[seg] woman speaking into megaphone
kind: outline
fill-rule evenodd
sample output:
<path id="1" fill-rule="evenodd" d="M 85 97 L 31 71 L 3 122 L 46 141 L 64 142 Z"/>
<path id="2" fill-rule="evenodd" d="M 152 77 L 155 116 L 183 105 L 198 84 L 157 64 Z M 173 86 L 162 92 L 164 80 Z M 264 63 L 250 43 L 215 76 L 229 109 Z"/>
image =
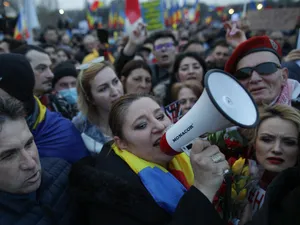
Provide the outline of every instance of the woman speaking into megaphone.
<path id="1" fill-rule="evenodd" d="M 196 140 L 193 145 L 190 157 L 183 153 L 172 156 L 165 154 L 160 148 L 160 141 L 163 135 L 171 124 L 170 120 L 165 114 L 162 108 L 152 96 L 135 94 L 121 97 L 112 107 L 109 118 L 109 123 L 114 139 L 112 143 L 105 145 L 100 154 L 83 159 L 74 165 L 70 177 L 71 187 L 74 191 L 74 196 L 79 202 L 84 212 L 88 212 L 85 219 L 92 224 L 115 225 L 149 224 L 157 225 L 176 224 L 187 225 L 200 224 L 207 225 L 222 224 L 222 220 L 212 204 L 213 197 L 223 181 L 223 173 L 230 168 L 225 158 L 216 146 L 211 146 L 207 141 Z"/>

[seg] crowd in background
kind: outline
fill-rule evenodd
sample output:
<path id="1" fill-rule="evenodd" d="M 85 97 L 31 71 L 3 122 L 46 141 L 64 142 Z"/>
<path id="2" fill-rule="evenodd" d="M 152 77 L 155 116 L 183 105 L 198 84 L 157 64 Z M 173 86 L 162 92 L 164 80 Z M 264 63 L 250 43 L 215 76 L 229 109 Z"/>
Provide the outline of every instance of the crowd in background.
<path id="1" fill-rule="evenodd" d="M 223 224 L 222 217 L 230 224 L 299 224 L 300 175 L 299 171 L 300 115 L 299 111 L 300 79 L 300 50 L 296 48 L 297 33 L 293 31 L 251 31 L 246 18 L 236 22 L 232 21 L 225 22 L 222 27 L 191 24 L 181 25 L 175 30 L 164 30 L 148 33 L 146 24 L 140 23 L 128 34 L 123 34 L 112 44 L 109 30 L 102 29 L 93 30 L 83 35 L 76 34 L 71 36 L 63 30 L 48 25 L 33 46 L 6 36 L 0 44 L 0 224 L 183 224 Z M 167 155 L 160 150 L 160 140 L 170 125 L 188 113 L 203 93 L 205 74 L 212 69 L 222 70 L 232 75 L 249 92 L 260 111 L 260 119 L 255 129 L 232 128 L 212 134 L 193 143 L 190 158 L 184 153 L 173 156 Z M 231 198 L 234 207 L 229 207 L 221 201 L 228 192 L 224 191 L 223 172 L 230 168 L 236 176 L 244 175 L 233 187 Z M 224 214 L 231 209 L 229 218 Z"/>

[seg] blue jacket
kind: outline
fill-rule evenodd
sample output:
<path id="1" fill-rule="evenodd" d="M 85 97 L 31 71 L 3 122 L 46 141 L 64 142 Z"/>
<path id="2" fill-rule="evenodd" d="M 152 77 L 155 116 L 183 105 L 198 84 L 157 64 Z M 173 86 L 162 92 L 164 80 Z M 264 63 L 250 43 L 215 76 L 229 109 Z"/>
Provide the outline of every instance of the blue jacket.
<path id="1" fill-rule="evenodd" d="M 72 121 L 75 126 L 80 133 L 86 135 L 93 140 L 94 143 L 91 144 L 92 148 L 93 149 L 89 149 L 88 144 L 86 143 L 87 141 L 85 140 L 85 145 L 89 150 L 92 153 L 99 153 L 101 150 L 103 145 L 108 142 L 112 140 L 112 138 L 107 136 L 103 134 L 99 128 L 95 125 L 90 123 L 88 119 L 80 113 L 75 117 L 74 117 Z M 94 145 L 96 144 L 95 142 L 99 143 L 98 144 L 98 146 Z"/>
<path id="2" fill-rule="evenodd" d="M 40 187 L 36 192 L 24 195 L 11 194 L 4 192 L 0 192 L 0 225 L 71 225 L 75 224 L 72 217 L 77 214 L 72 211 L 76 208 L 71 204 L 68 189 L 69 184 L 68 180 L 68 176 L 70 169 L 70 164 L 63 160 L 52 158 L 41 159 L 42 169 L 43 167 L 42 176 L 42 181 Z"/>

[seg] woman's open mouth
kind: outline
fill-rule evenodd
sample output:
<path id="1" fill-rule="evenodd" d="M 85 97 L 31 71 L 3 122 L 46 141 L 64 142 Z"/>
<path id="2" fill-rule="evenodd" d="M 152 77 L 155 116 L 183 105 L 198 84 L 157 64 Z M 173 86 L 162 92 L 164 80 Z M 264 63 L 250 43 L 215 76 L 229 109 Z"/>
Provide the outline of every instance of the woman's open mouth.
<path id="1" fill-rule="evenodd" d="M 160 142 L 161 138 L 159 138 L 154 142 L 153 147 L 157 147 L 160 146 Z"/>

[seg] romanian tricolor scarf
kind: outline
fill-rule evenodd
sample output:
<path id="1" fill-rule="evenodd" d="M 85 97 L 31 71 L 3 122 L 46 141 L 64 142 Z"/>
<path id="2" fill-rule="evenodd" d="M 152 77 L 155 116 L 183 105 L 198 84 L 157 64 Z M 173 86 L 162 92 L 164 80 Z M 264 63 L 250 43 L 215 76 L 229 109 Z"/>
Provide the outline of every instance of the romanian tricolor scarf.
<path id="1" fill-rule="evenodd" d="M 39 157 L 50 157 L 61 158 L 69 162 L 73 163 L 86 156 L 90 154 L 89 153 L 84 144 L 79 131 L 75 127 L 70 120 L 64 118 L 58 113 L 49 111 L 44 105 L 42 105 L 38 98 L 35 98 L 35 106 L 34 111 L 27 119 L 27 123 L 34 137 L 35 142 L 39 152 Z"/>
<path id="2" fill-rule="evenodd" d="M 173 158 L 169 164 L 168 170 L 157 164 L 144 160 L 125 150 L 121 150 L 113 143 L 112 148 L 116 155 L 123 159 L 130 167 L 140 178 L 143 184 L 152 196 L 158 205 L 164 209 L 171 214 L 174 212 L 181 198 L 194 182 L 194 176 L 190 162 L 189 157 L 184 153 L 178 155 Z"/>

